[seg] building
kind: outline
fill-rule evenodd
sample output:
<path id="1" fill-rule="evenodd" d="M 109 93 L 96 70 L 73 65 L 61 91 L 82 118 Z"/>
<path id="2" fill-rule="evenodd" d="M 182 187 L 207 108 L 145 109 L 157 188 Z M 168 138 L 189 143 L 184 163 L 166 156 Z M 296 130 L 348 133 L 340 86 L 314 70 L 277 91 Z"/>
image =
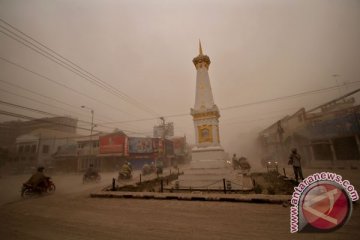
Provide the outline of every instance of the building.
<path id="1" fill-rule="evenodd" d="M 101 136 L 105 135 L 106 134 L 102 134 L 98 133 L 100 134 L 96 134 L 89 136 L 84 136 L 76 140 L 77 144 L 77 155 L 78 159 L 77 161 L 78 167 L 78 171 L 84 171 L 92 164 L 95 168 L 100 169 L 101 167 L 100 159 L 97 157 L 99 154 L 99 144 L 100 146 L 99 140 Z"/>
<path id="2" fill-rule="evenodd" d="M 15 146 L 16 150 L 15 157 L 13 161 L 15 164 L 25 166 L 39 166 L 37 165 L 49 166 L 53 165 L 53 155 L 64 145 L 73 143 L 74 145 L 78 136 L 77 134 L 60 131 L 48 129 L 44 129 L 40 128 L 32 131 L 26 134 L 20 136 L 16 138 L 16 142 Z"/>
<path id="3" fill-rule="evenodd" d="M 172 166 L 172 161 L 176 160 L 175 164 L 184 162 L 187 157 L 187 146 L 185 137 L 176 137 L 170 139 L 143 137 L 129 137 L 122 130 L 107 134 L 100 134 L 89 136 L 85 136 L 74 138 L 75 142 L 68 142 L 58 147 L 58 151 L 51 156 L 54 158 L 54 165 L 57 171 L 69 172 L 73 171 L 85 171 L 91 164 L 101 171 L 113 171 L 119 170 L 122 165 L 127 161 L 132 164 L 133 169 L 142 169 L 143 165 L 153 162 L 156 164 L 158 160 L 162 160 L 165 166 Z"/>
<path id="4" fill-rule="evenodd" d="M 70 117 L 54 117 L 50 118 L 46 118 L 36 119 L 28 121 L 11 121 L 0 123 L 0 147 L 4 148 L 9 149 L 10 153 L 15 151 L 15 141 L 18 136 L 27 134 L 37 129 L 47 129 L 69 133 L 75 134 L 76 132 L 78 120 Z"/>
<path id="5" fill-rule="evenodd" d="M 295 146 L 303 157 L 302 164 L 308 167 L 357 167 L 360 162 L 360 105 L 355 106 L 355 99 L 348 97 L 360 91 L 360 89 L 309 110 L 301 109 L 290 116 L 286 116 L 260 132 L 258 139 L 262 150 L 262 163 L 271 162 L 277 162 L 281 165 L 286 165 L 288 160 L 289 151 Z"/>
<path id="6" fill-rule="evenodd" d="M 119 131 L 100 136 L 99 141 L 99 152 L 97 156 L 99 160 L 100 164 L 100 169 L 110 171 L 117 170 L 128 160 L 129 152 L 128 136 L 122 131 Z"/>
<path id="7" fill-rule="evenodd" d="M 186 142 L 186 136 L 182 136 L 184 137 L 174 137 L 170 138 L 170 139 L 173 144 L 174 160 L 173 164 L 176 165 L 179 163 L 185 163 L 188 159 L 189 158 L 188 154 L 189 154 L 188 150 L 188 146 Z"/>
<path id="8" fill-rule="evenodd" d="M 155 126 L 154 125 L 153 132 L 153 137 L 156 138 L 166 138 L 173 137 L 174 135 L 174 126 L 173 122 L 169 122 L 171 123 L 162 124 Z"/>

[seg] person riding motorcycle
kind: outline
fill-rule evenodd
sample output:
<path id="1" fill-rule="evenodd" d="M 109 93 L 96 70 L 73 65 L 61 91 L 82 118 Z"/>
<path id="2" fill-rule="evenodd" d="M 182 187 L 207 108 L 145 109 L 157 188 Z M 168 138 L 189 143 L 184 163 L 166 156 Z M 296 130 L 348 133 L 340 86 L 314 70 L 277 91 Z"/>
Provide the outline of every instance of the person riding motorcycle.
<path id="1" fill-rule="evenodd" d="M 164 165 L 162 160 L 159 160 L 157 163 L 156 168 L 157 174 L 162 174 L 163 173 L 163 169 Z"/>
<path id="2" fill-rule="evenodd" d="M 98 174 L 98 171 L 94 168 L 93 164 L 90 164 L 89 167 L 85 173 L 85 177 L 88 178 L 95 176 L 99 175 Z"/>
<path id="3" fill-rule="evenodd" d="M 30 178 L 26 183 L 27 184 L 31 185 L 34 189 L 41 190 L 45 188 L 47 188 L 47 178 L 48 178 L 43 172 L 45 168 L 41 166 L 37 168 L 37 172 L 33 174 Z"/>
<path id="4" fill-rule="evenodd" d="M 142 170 L 142 174 L 145 175 L 150 174 L 156 171 L 156 168 L 154 162 L 151 162 L 150 166 L 149 164 L 144 164 Z"/>
<path id="5" fill-rule="evenodd" d="M 127 162 L 124 164 L 123 165 L 120 170 L 119 175 L 122 175 L 127 178 L 131 178 L 132 168 L 131 164 L 128 162 Z"/>

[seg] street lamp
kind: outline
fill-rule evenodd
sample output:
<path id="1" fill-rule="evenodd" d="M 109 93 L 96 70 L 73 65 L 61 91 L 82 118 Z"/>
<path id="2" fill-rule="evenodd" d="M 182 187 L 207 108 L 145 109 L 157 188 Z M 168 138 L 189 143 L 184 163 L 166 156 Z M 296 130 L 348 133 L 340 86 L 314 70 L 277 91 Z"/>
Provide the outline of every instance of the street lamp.
<path id="1" fill-rule="evenodd" d="M 91 121 L 91 127 L 90 132 L 91 130 L 90 136 L 91 138 L 93 130 L 93 128 L 96 126 L 93 124 L 94 114 L 94 110 L 90 108 L 85 106 L 84 104 L 82 107 L 81 105 L 81 108 L 88 109 L 91 111 L 91 116 L 92 114 Z"/>
<path id="2" fill-rule="evenodd" d="M 336 85 L 337 89 L 338 87 L 339 97 L 341 97 L 341 90 L 338 80 L 339 75 L 337 74 L 333 74 L 332 77 L 334 77 Z"/>
<path id="3" fill-rule="evenodd" d="M 162 131 L 163 129 L 162 133 L 163 149 L 162 163 L 163 165 L 166 157 L 166 139 L 165 141 L 166 137 L 166 126 L 165 119 L 164 117 L 160 117 L 160 119 L 162 122 Z"/>

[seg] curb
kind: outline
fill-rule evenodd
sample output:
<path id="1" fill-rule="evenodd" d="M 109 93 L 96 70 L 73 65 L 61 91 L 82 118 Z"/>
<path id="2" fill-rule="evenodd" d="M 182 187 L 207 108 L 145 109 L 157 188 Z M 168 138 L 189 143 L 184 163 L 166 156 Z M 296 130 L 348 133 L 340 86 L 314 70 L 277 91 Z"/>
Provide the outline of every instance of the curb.
<path id="1" fill-rule="evenodd" d="M 91 193 L 89 197 L 96 198 L 112 198 L 135 199 L 142 199 L 169 200 L 192 201 L 209 201 L 232 202 L 241 202 L 261 204 L 282 204 L 291 200 L 291 195 L 276 195 L 254 194 L 230 194 L 226 196 L 218 194 L 209 194 L 205 195 L 199 194 L 192 194 L 160 193 L 156 193 L 122 192 L 99 192 L 95 193 Z"/>

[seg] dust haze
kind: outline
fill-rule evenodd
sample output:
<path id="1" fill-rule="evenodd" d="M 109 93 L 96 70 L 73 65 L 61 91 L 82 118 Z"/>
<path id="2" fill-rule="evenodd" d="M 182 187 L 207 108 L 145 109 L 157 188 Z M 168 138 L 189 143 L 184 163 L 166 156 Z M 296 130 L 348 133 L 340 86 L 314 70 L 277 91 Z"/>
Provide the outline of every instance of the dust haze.
<path id="1" fill-rule="evenodd" d="M 0 35 L 1 100 L 64 116 L 71 116 L 89 122 L 91 113 L 79 107 L 85 105 L 95 110 L 94 119 L 99 125 L 96 130 L 110 132 L 116 128 L 141 136 L 152 136 L 152 126 L 160 123 L 159 117 L 163 116 L 175 125 L 175 135 L 186 136 L 189 143 L 194 143 L 194 129 L 189 109 L 194 106 L 196 71 L 191 61 L 198 53 L 198 39 L 202 40 L 204 51 L 211 59 L 209 73 L 215 102 L 220 108 L 220 135 L 221 143 L 227 152 L 243 155 L 253 155 L 256 151 L 253 142 L 258 132 L 285 116 L 290 115 L 302 107 L 311 108 L 330 100 L 360 86 L 351 82 L 358 81 L 360 74 L 360 50 L 358 46 L 360 39 L 360 1 L 252 1 L 183 1 L 179 2 L 151 1 L 13 1 L 0 1 L 0 16 L 4 20 L 106 82 L 131 98 L 113 95 L 55 63 L 4 34 Z M 326 88 L 333 86 L 342 86 L 337 89 L 308 94 L 276 102 L 270 102 L 244 107 L 240 105 Z M 39 76 L 7 62 L 3 58 L 56 81 L 68 87 L 64 88 Z M 59 100 L 64 103 L 49 100 L 9 84 L 10 83 Z M 17 108 L 16 112 L 33 117 L 44 117 L 42 115 Z M 1 115 L 1 121 L 14 120 L 14 117 Z M 94 98 L 88 98 L 69 90 L 70 88 Z M 1 106 L 5 110 L 14 110 L 8 106 Z M 231 106 L 241 106 L 236 108 L 221 110 Z M 82 123 L 83 128 L 90 125 Z"/>

